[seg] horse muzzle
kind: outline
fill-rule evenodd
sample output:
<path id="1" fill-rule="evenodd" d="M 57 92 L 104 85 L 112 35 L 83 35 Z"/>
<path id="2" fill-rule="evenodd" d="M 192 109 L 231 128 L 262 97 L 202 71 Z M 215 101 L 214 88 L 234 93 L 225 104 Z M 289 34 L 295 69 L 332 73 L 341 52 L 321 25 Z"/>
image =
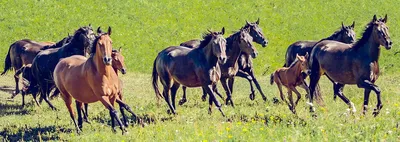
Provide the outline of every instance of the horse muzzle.
<path id="1" fill-rule="evenodd" d="M 107 56 L 103 58 L 103 61 L 105 65 L 111 65 L 112 63 L 112 58 L 111 57 L 107 57 Z"/>
<path id="2" fill-rule="evenodd" d="M 388 50 L 390 50 L 392 47 L 392 41 L 387 41 L 386 44 L 385 48 Z"/>
<path id="3" fill-rule="evenodd" d="M 123 68 L 120 70 L 122 74 L 126 74 L 126 70 L 127 69 Z"/>
<path id="4" fill-rule="evenodd" d="M 258 53 L 257 52 L 253 52 L 251 55 L 252 58 L 256 58 L 258 55 Z"/>
<path id="5" fill-rule="evenodd" d="M 225 57 L 219 57 L 219 63 L 221 64 L 225 64 L 227 60 L 227 58 Z"/>
<path id="6" fill-rule="evenodd" d="M 266 47 L 268 45 L 268 41 L 266 41 L 264 40 L 262 44 L 262 47 Z"/>

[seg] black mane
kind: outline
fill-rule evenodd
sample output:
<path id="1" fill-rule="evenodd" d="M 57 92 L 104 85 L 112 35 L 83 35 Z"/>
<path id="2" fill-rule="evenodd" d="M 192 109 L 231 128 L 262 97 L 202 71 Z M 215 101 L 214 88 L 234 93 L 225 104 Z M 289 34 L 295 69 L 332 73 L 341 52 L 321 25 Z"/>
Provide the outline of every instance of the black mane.
<path id="1" fill-rule="evenodd" d="M 357 50 L 358 49 L 363 46 L 366 42 L 368 42 L 370 36 L 371 36 L 373 29 L 374 25 L 374 21 L 370 21 L 372 22 L 368 23 L 361 38 L 362 39 L 360 39 L 354 44 L 353 48 Z"/>
<path id="2" fill-rule="evenodd" d="M 213 37 L 213 33 L 204 33 L 202 38 L 204 39 L 200 42 L 200 46 L 199 44 L 198 48 L 203 48 L 210 42 Z"/>

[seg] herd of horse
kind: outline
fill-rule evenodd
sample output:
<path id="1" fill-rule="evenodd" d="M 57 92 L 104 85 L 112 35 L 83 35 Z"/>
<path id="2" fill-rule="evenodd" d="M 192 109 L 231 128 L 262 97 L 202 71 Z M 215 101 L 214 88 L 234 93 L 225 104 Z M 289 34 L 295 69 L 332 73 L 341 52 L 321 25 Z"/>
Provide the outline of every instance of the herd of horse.
<path id="1" fill-rule="evenodd" d="M 128 123 L 124 110 L 126 110 L 136 118 L 136 114 L 132 110 L 123 100 L 122 88 L 123 84 L 118 76 L 119 72 L 125 75 L 126 69 L 121 49 L 116 50 L 112 48 L 111 27 L 105 33 L 99 27 L 95 33 L 90 25 L 78 28 L 72 36 L 68 36 L 56 43 L 48 42 L 38 42 L 27 39 L 20 40 L 11 44 L 5 60 L 3 75 L 9 70 L 14 69 L 16 88 L 12 98 L 21 92 L 22 96 L 22 105 L 25 106 L 25 95 L 31 93 L 38 107 L 43 99 L 52 109 L 57 110 L 48 99 L 60 95 L 67 107 L 78 133 L 82 130 L 83 121 L 90 123 L 88 119 L 88 103 L 93 103 L 99 101 L 110 111 L 112 129 L 115 133 L 115 120 L 124 134 Z M 367 110 L 370 91 L 374 91 L 377 96 L 377 105 L 373 114 L 378 115 L 382 107 L 379 87 L 373 83 L 378 79 L 379 72 L 378 61 L 380 53 L 380 46 L 390 49 L 392 44 L 386 24 L 387 16 L 379 19 L 374 15 L 372 20 L 368 24 L 360 40 L 356 41 L 356 37 L 354 29 L 355 23 L 349 26 L 342 24 L 341 28 L 328 37 L 317 41 L 298 41 L 290 45 L 286 53 L 284 66 L 271 74 L 271 84 L 276 83 L 278 87 L 281 100 L 285 102 L 293 113 L 296 113 L 295 107 L 302 96 L 296 88 L 298 86 L 306 90 L 310 112 L 314 112 L 313 99 L 322 99 L 319 90 L 318 82 L 321 76 L 325 75 L 333 83 L 334 97 L 338 96 L 355 112 L 354 104 L 343 95 L 343 88 L 345 84 L 355 84 L 359 87 L 364 89 L 364 115 Z M 225 100 L 225 104 L 234 107 L 234 102 L 232 98 L 234 82 L 236 76 L 247 79 L 250 84 L 250 99 L 255 100 L 254 83 L 259 91 L 263 100 L 267 102 L 267 97 L 263 92 L 255 76 L 252 59 L 258 56 L 257 48 L 253 45 L 254 41 L 266 48 L 268 42 L 259 26 L 259 19 L 255 22 L 248 22 L 238 31 L 226 38 L 224 37 L 225 27 L 220 31 L 209 31 L 203 34 L 202 39 L 195 39 L 184 42 L 177 46 L 170 46 L 159 52 L 153 63 L 152 83 L 157 99 L 164 99 L 168 105 L 170 113 L 176 114 L 176 107 L 175 102 L 177 90 L 182 86 L 183 95 L 178 104 L 182 105 L 187 102 L 186 93 L 186 88 L 201 87 L 203 91 L 202 101 L 205 101 L 209 95 L 209 114 L 214 103 L 223 116 L 225 116 L 216 95 Z M 220 81 L 226 94 L 226 99 L 221 95 L 216 87 Z M 114 106 L 115 102 L 119 104 L 122 117 L 122 122 Z M 75 99 L 78 118 L 76 122 L 72 104 Z M 289 101 L 287 101 L 281 87 L 287 87 Z M 22 90 L 19 89 L 20 74 L 22 74 Z M 159 91 L 159 81 L 162 85 L 163 93 Z M 293 101 L 292 92 L 297 95 L 297 99 Z M 309 75 L 310 81 L 308 86 L 305 80 Z M 40 101 L 37 100 L 37 94 L 40 94 Z M 52 97 L 49 93 L 54 89 Z"/>

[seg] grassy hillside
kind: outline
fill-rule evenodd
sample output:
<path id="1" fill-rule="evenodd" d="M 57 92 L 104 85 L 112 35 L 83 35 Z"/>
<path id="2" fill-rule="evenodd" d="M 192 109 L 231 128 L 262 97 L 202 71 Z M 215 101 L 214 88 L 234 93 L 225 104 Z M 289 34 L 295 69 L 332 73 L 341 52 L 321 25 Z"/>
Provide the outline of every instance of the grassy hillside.
<path id="1" fill-rule="evenodd" d="M 379 140 L 400 141 L 400 95 L 399 54 L 393 54 L 398 50 L 399 34 L 399 4 L 397 0 L 375 1 L 356 0 L 352 1 L 332 0 L 311 1 L 303 0 L 271 0 L 267 1 L 223 0 L 216 1 L 206 0 L 156 0 L 108 1 L 104 0 L 92 1 L 66 0 L 57 1 L 39 0 L 35 1 L 29 0 L 1 0 L 0 5 L 0 55 L 0 69 L 3 68 L 5 56 L 9 47 L 14 41 L 26 38 L 42 41 L 58 41 L 80 27 L 90 23 L 94 26 L 112 26 L 113 31 L 112 38 L 114 47 L 123 46 L 123 52 L 128 69 L 128 74 L 121 77 L 125 84 L 124 89 L 125 100 L 141 118 L 146 119 L 147 127 L 129 127 L 129 135 L 121 136 L 119 129 L 116 134 L 111 133 L 109 113 L 100 103 L 90 104 L 90 113 L 91 125 L 84 123 L 83 133 L 79 135 L 75 134 L 75 129 L 61 97 L 51 101 L 60 110 L 52 112 L 44 102 L 41 108 L 34 105 L 31 96 L 27 96 L 28 106 L 21 109 L 21 95 L 12 100 L 8 99 L 14 85 L 12 73 L 0 77 L 0 138 L 12 141 L 64 140 L 71 141 L 261 141 L 354 141 Z M 278 95 L 277 86 L 268 85 L 270 72 L 283 65 L 284 57 L 287 46 L 298 40 L 317 40 L 329 36 L 340 27 L 342 21 L 348 25 L 355 21 L 357 37 L 361 36 L 365 26 L 372 18 L 374 14 L 381 16 L 388 14 L 388 24 L 394 45 L 392 50 L 381 49 L 380 70 L 382 75 L 376 83 L 382 89 L 382 100 L 384 107 L 378 117 L 374 118 L 371 114 L 376 104 L 376 96 L 373 92 L 370 97 L 369 113 L 365 116 L 361 114 L 363 91 L 355 86 L 346 86 L 344 92 L 355 104 L 358 111 L 352 116 L 347 111 L 347 106 L 339 99 L 333 102 L 332 85 L 323 77 L 321 84 L 326 105 L 317 107 L 318 118 L 312 118 L 305 104 L 304 97 L 297 107 L 298 116 L 292 115 L 285 104 L 273 104 L 271 98 Z M 254 21 L 260 17 L 260 26 L 270 43 L 265 49 L 258 45 L 259 56 L 255 61 L 256 70 L 262 87 L 270 102 L 263 102 L 257 93 L 255 102 L 248 99 L 249 89 L 248 82 L 243 79 L 236 79 L 233 97 L 236 107 L 222 107 L 228 118 L 223 118 L 215 108 L 212 115 L 207 114 L 208 103 L 200 101 L 201 89 L 188 89 L 188 103 L 177 107 L 178 115 L 174 116 L 166 114 L 167 106 L 163 100 L 157 107 L 154 91 L 150 88 L 150 75 L 152 63 L 158 52 L 165 48 L 191 39 L 198 38 L 208 29 L 219 30 L 224 26 L 230 34 L 244 26 L 245 20 Z M 182 93 L 179 89 L 177 102 Z"/>
<path id="2" fill-rule="evenodd" d="M 356 21 L 356 32 L 360 36 L 364 28 L 365 24 L 369 22 L 374 14 L 382 15 L 389 14 L 388 26 L 391 27 L 390 32 L 395 45 L 393 51 L 382 51 L 381 66 L 384 72 L 394 72 L 400 68 L 395 62 L 400 57 L 392 55 L 396 51 L 400 51 L 396 46 L 398 39 L 397 35 L 400 31 L 396 25 L 399 19 L 396 1 L 329 1 L 308 1 L 304 0 L 282 1 L 278 0 L 268 1 L 205 1 L 201 0 L 185 1 L 156 0 L 152 1 L 80 1 L 71 0 L 65 1 L 11 1 L 5 0 L 0 2 L 0 49 L 0 55 L 4 56 L 0 60 L 2 67 L 9 45 L 15 41 L 26 38 L 42 41 L 58 41 L 81 26 L 91 23 L 95 26 L 112 26 L 114 32 L 113 37 L 115 48 L 123 45 L 130 72 L 151 73 L 151 64 L 158 52 L 167 47 L 195 38 L 200 38 L 202 33 L 208 29 L 219 30 L 223 27 L 232 32 L 245 25 L 245 20 L 254 21 L 260 17 L 260 26 L 270 43 L 267 48 L 257 46 L 260 53 L 259 58 L 255 60 L 256 70 L 260 73 L 268 67 L 270 72 L 283 64 L 285 51 L 288 45 L 298 40 L 317 40 L 327 37 L 340 27 L 341 21 L 350 25 L 352 21 Z"/>

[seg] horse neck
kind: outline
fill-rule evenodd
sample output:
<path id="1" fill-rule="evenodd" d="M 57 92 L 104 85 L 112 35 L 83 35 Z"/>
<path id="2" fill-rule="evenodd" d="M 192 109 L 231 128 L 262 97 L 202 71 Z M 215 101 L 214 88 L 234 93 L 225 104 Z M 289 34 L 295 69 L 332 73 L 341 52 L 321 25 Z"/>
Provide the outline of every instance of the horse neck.
<path id="1" fill-rule="evenodd" d="M 94 65 L 97 71 L 100 75 L 106 75 L 104 76 L 110 77 L 112 72 L 114 72 L 114 71 L 111 65 L 105 65 L 101 56 L 95 53 L 88 59 L 90 59 L 94 61 Z"/>
<path id="2" fill-rule="evenodd" d="M 301 62 L 299 61 L 298 60 L 295 64 L 295 65 L 289 67 L 288 71 L 289 69 L 289 71 L 294 73 L 295 77 L 298 77 L 301 73 L 302 69 L 301 68 Z"/>
<path id="3" fill-rule="evenodd" d="M 218 58 L 214 56 L 214 54 L 212 52 L 212 47 L 210 42 L 206 47 L 201 48 L 197 48 L 198 50 L 202 50 L 202 51 L 207 62 L 210 67 L 212 66 L 216 66 Z"/>
<path id="4" fill-rule="evenodd" d="M 356 48 L 356 52 L 358 52 L 357 54 L 367 55 L 371 60 L 372 62 L 374 61 L 378 61 L 380 54 L 380 47 L 379 49 L 380 44 L 376 41 L 375 42 L 374 38 L 372 34 L 370 34 L 367 41 L 360 43 L 356 43 L 362 45 L 356 45 L 354 46 L 359 46 L 359 48 Z"/>
<path id="5" fill-rule="evenodd" d="M 118 77 L 118 69 L 113 67 L 114 72 L 117 74 Z"/>
<path id="6" fill-rule="evenodd" d="M 339 37 L 340 30 L 339 32 L 336 32 L 330 36 L 324 39 L 326 40 L 330 40 L 341 41 L 340 37 L 339 39 L 340 35 Z"/>
<path id="7" fill-rule="evenodd" d="M 72 51 L 70 51 L 74 48 L 78 48 L 81 49 L 85 48 L 82 46 L 84 46 L 82 42 L 76 41 L 78 40 L 73 39 L 70 43 L 65 46 L 61 47 L 62 48 L 58 51 L 61 52 L 61 56 L 62 58 L 70 56 Z"/>
<path id="8" fill-rule="evenodd" d="M 232 63 L 236 63 L 240 56 L 242 50 L 240 49 L 240 45 L 238 41 L 236 40 L 241 40 L 234 37 L 236 36 L 233 35 L 229 37 L 225 40 L 227 40 L 226 49 L 226 53 L 228 57 L 227 62 Z"/>

